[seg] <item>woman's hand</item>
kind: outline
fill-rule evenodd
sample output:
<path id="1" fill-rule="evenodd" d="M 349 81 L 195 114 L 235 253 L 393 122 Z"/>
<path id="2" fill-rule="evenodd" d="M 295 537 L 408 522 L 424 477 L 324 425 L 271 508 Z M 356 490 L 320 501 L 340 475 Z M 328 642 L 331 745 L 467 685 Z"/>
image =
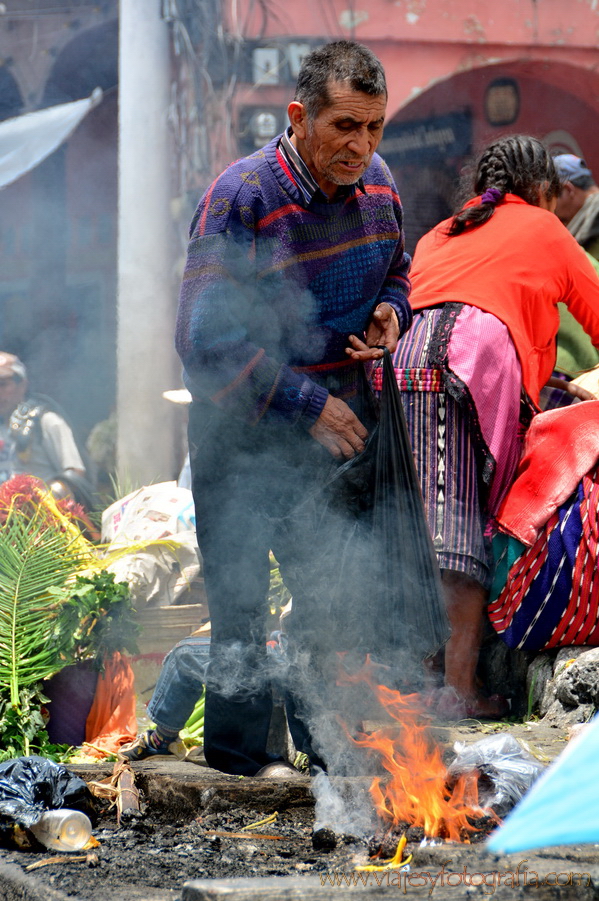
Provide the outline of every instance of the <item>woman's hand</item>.
<path id="1" fill-rule="evenodd" d="M 582 401 L 593 400 L 597 399 L 596 396 L 584 388 L 571 381 L 553 376 L 547 381 L 546 386 L 552 389 L 557 388 L 562 390 L 568 394 Z"/>

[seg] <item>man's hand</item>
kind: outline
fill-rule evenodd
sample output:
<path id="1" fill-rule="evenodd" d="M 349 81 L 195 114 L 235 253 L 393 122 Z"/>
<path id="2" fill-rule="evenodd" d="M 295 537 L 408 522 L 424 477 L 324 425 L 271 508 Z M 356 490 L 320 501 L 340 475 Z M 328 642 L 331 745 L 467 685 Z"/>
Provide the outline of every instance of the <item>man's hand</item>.
<path id="1" fill-rule="evenodd" d="M 321 414 L 309 431 L 313 438 L 330 452 L 336 459 L 349 459 L 362 451 L 365 446 L 365 441 L 368 436 L 367 430 L 345 402 L 329 394 Z"/>
<path id="2" fill-rule="evenodd" d="M 391 353 L 395 351 L 399 337 L 399 325 L 396 313 L 388 303 L 381 303 L 376 307 L 366 333 L 365 341 L 354 335 L 349 336 L 351 347 L 346 348 L 346 352 L 353 360 L 362 361 L 381 359 L 383 355 L 380 345 L 387 347 Z"/>

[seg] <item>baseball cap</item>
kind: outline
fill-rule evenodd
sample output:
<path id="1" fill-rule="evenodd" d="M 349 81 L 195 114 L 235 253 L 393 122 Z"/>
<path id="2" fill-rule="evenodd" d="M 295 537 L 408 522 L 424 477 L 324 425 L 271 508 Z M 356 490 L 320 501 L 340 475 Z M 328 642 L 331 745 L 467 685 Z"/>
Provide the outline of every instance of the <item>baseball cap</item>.
<path id="1" fill-rule="evenodd" d="M 25 366 L 17 356 L 8 353 L 0 352 L 0 378 L 18 377 L 23 380 L 27 378 Z"/>
<path id="2" fill-rule="evenodd" d="M 555 156 L 553 160 L 557 170 L 559 178 L 563 182 L 569 181 L 576 185 L 576 180 L 584 177 L 593 179 L 592 173 L 583 159 L 573 154 L 560 154 Z"/>

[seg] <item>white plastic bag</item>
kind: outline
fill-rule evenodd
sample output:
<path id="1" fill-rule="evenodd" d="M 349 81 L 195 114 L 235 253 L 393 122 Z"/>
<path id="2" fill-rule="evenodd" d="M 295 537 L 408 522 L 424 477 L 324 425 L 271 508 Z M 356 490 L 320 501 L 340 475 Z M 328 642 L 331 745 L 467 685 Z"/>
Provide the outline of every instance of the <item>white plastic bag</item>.
<path id="1" fill-rule="evenodd" d="M 449 779 L 477 769 L 480 773 L 479 786 L 479 805 L 484 808 L 492 808 L 499 816 L 503 816 L 515 806 L 545 769 L 545 765 L 536 759 L 512 734 L 506 732 L 492 735 L 470 745 L 458 742 L 453 745 L 457 756 L 448 768 Z"/>

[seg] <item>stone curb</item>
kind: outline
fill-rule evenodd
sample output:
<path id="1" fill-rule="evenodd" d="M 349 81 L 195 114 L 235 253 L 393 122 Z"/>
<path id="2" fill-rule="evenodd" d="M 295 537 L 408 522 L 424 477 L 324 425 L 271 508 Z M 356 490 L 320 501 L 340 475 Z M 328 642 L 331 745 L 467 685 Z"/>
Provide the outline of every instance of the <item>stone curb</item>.
<path id="1" fill-rule="evenodd" d="M 73 896 L 68 896 L 62 892 L 52 888 L 43 882 L 43 877 L 38 876 L 24 872 L 19 866 L 11 863 L 0 863 L 0 901 L 74 901 Z"/>

